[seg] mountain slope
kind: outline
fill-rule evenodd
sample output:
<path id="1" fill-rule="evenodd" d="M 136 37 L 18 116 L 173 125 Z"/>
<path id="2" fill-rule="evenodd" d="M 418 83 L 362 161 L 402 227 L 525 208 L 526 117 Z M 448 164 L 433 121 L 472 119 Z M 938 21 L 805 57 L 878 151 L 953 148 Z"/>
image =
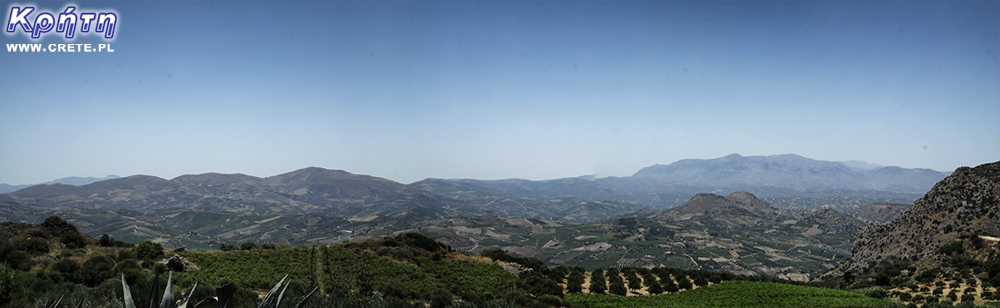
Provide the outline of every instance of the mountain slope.
<path id="1" fill-rule="evenodd" d="M 962 167 L 940 182 L 922 198 L 917 200 L 914 205 L 889 223 L 870 223 L 863 228 L 856 238 L 851 258 L 838 266 L 830 275 L 840 275 L 848 271 L 855 271 L 864 269 L 870 265 L 892 258 L 918 260 L 926 265 L 940 263 L 935 250 L 963 234 L 972 235 L 1000 235 L 1000 161 L 978 166 L 974 168 Z"/>
<path id="2" fill-rule="evenodd" d="M 912 205 L 905 204 L 883 203 L 874 203 L 862 207 L 852 211 L 852 214 L 859 219 L 867 221 L 875 221 L 884 223 L 888 222 L 897 217 Z"/>
<path id="3" fill-rule="evenodd" d="M 761 187 L 784 188 L 802 191 L 842 190 L 867 190 L 918 193 L 926 192 L 933 184 L 946 176 L 946 174 L 927 169 L 907 169 L 896 167 L 884 167 L 872 171 L 850 167 L 844 163 L 815 160 L 792 154 L 765 156 L 743 156 L 734 154 L 715 159 L 691 159 L 683 160 L 667 165 L 656 165 L 644 168 L 635 173 L 632 177 L 646 179 L 668 184 L 702 185 L 734 188 Z"/>

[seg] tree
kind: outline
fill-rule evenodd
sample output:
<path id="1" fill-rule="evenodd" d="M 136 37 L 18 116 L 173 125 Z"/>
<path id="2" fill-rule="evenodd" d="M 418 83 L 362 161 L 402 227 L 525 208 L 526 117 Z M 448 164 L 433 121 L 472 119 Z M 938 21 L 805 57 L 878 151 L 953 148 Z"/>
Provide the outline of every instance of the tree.
<path id="1" fill-rule="evenodd" d="M 709 281 L 702 275 L 697 275 L 694 279 L 694 284 L 700 287 L 702 287 L 707 286 Z"/>
<path id="2" fill-rule="evenodd" d="M 75 249 L 82 248 L 86 247 L 87 242 L 85 237 L 77 232 L 67 232 L 62 235 L 60 241 L 65 244 L 67 248 L 71 249 Z"/>
<path id="3" fill-rule="evenodd" d="M 644 276 L 644 282 L 648 287 L 648 292 L 651 294 L 660 294 L 664 292 L 663 286 L 661 284 L 652 273 L 650 273 Z"/>
<path id="4" fill-rule="evenodd" d="M 663 287 L 666 292 L 675 293 L 680 291 L 679 287 L 673 280 L 669 279 L 664 279 L 663 286 Z"/>
<path id="5" fill-rule="evenodd" d="M 642 288 L 641 281 L 641 280 L 636 274 L 634 271 L 631 271 L 627 274 L 628 288 L 634 290 L 638 290 Z"/>
<path id="6" fill-rule="evenodd" d="M 14 250 L 9 252 L 4 260 L 9 267 L 14 270 L 23 271 L 29 271 L 31 267 L 32 263 L 32 258 L 28 253 L 18 250 Z"/>
<path id="7" fill-rule="evenodd" d="M 624 283 L 622 279 L 616 275 L 611 277 L 610 282 L 609 290 L 611 294 L 623 296 L 627 295 L 627 290 Z"/>
<path id="8" fill-rule="evenodd" d="M 693 288 L 693 284 L 692 283 L 686 276 L 682 275 L 677 277 L 677 282 L 678 286 L 682 289 L 689 290 Z"/>
<path id="9" fill-rule="evenodd" d="M 219 250 L 224 251 L 234 251 L 239 249 L 239 247 L 234 244 L 230 243 L 223 243 L 219 245 Z"/>
<path id="10" fill-rule="evenodd" d="M 603 294 L 607 290 L 607 286 L 603 270 L 599 268 L 592 272 L 591 277 L 590 285 L 589 289 L 590 293 Z"/>
<path id="11" fill-rule="evenodd" d="M 78 232 L 77 228 L 73 225 L 67 222 L 61 218 L 57 216 L 51 216 L 46 218 L 41 225 L 42 228 L 47 231 L 56 236 L 69 232 Z"/>
<path id="12" fill-rule="evenodd" d="M 85 284 L 90 287 L 95 287 L 101 284 L 105 280 L 115 276 L 115 263 L 111 258 L 104 256 L 95 256 L 84 262 L 82 266 L 82 277 Z"/>
<path id="13" fill-rule="evenodd" d="M 244 241 L 240 246 L 240 250 L 245 250 L 243 251 L 251 250 L 255 250 L 257 249 L 257 245 L 253 242 L 251 241 Z"/>
<path id="14" fill-rule="evenodd" d="M 148 241 L 144 241 L 133 248 L 133 252 L 135 253 L 136 257 L 142 260 L 153 260 L 161 258 L 165 255 L 162 245 Z"/>
<path id="15" fill-rule="evenodd" d="M 567 292 L 572 293 L 582 293 L 582 285 L 585 279 L 582 273 L 578 271 L 571 271 L 567 280 Z"/>

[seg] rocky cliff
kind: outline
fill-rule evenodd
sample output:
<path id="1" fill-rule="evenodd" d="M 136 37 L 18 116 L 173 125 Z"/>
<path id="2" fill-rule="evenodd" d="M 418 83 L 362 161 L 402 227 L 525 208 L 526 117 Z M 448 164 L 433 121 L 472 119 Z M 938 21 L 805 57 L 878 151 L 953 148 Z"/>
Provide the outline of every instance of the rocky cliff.
<path id="1" fill-rule="evenodd" d="M 933 252 L 940 246 L 962 235 L 1000 235 L 1000 161 L 978 166 L 974 168 L 964 167 L 958 169 L 950 176 L 937 183 L 923 198 L 916 200 L 913 206 L 888 223 L 873 222 L 866 225 L 856 237 L 851 257 L 826 275 L 840 275 L 847 271 L 863 270 L 870 265 L 893 256 L 930 265 L 940 262 L 939 256 Z"/>

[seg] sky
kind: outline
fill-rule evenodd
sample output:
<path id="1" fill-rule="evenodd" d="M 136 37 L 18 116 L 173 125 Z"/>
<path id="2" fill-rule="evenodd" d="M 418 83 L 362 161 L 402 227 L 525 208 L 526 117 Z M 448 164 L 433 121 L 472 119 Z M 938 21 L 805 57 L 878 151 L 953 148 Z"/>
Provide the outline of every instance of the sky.
<path id="1" fill-rule="evenodd" d="M 828 161 L 860 160 L 878 164 L 946 171 L 1000 160 L 1000 1 L 282 1 L 56 1 L 2 2 L 4 22 L 13 7 L 34 6 L 55 16 L 71 3 L 80 11 L 113 11 L 119 16 L 114 39 L 81 34 L 71 41 L 54 32 L 33 40 L 21 31 L 0 38 L 0 184 L 32 184 L 69 176 L 152 175 L 165 178 L 210 172 L 271 176 L 311 166 L 371 175 L 408 183 L 426 178 L 551 179 L 586 175 L 627 176 L 647 166 L 691 158 L 713 158 L 735 153 L 746 155 L 795 154 Z M 110 44 L 114 53 L 11 52 L 6 44 Z"/>

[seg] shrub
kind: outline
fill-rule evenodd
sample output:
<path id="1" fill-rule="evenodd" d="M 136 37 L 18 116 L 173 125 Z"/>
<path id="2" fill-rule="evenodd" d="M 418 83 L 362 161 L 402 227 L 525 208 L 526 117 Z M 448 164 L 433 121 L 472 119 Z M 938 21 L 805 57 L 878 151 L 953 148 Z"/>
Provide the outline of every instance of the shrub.
<path id="1" fill-rule="evenodd" d="M 18 238 L 12 241 L 16 250 L 22 251 L 35 256 L 46 254 L 50 251 L 48 242 L 42 239 L 35 238 L 29 239 Z"/>
<path id="2" fill-rule="evenodd" d="M 443 308 L 452 305 L 453 301 L 453 296 L 446 291 L 439 289 L 433 293 L 430 297 L 430 308 Z"/>
<path id="3" fill-rule="evenodd" d="M 886 297 L 887 297 L 887 293 L 885 289 L 877 287 L 876 287 L 871 290 L 867 291 L 865 294 L 866 296 L 878 299 L 882 299 Z"/>
<path id="4" fill-rule="evenodd" d="M 240 246 L 240 250 L 246 251 L 251 250 L 255 250 L 257 249 L 257 245 L 254 242 L 250 241 L 244 241 Z"/>
<path id="5" fill-rule="evenodd" d="M 95 287 L 101 284 L 105 280 L 115 276 L 114 267 L 115 269 L 115 263 L 111 258 L 104 256 L 97 256 L 89 259 L 82 264 L 81 278 L 86 285 L 90 287 Z"/>
<path id="6" fill-rule="evenodd" d="M 909 302 L 912 298 L 912 296 L 908 293 L 901 293 L 899 296 L 900 301 Z"/>
<path id="7" fill-rule="evenodd" d="M 15 250 L 8 253 L 4 261 L 11 269 L 21 271 L 29 271 L 31 267 L 32 263 L 32 258 L 28 253 L 21 251 Z"/>
<path id="8" fill-rule="evenodd" d="M 161 258 L 165 255 L 162 245 L 148 241 L 144 241 L 138 245 L 133 248 L 133 252 L 135 253 L 136 257 L 142 260 L 155 260 Z"/>
<path id="9" fill-rule="evenodd" d="M 75 249 L 84 248 L 87 243 L 86 238 L 82 235 L 76 232 L 65 232 L 59 241 L 65 244 L 67 248 L 71 249 Z"/>
<path id="10" fill-rule="evenodd" d="M 46 218 L 41 225 L 43 229 L 53 235 L 59 235 L 70 232 L 76 233 L 78 232 L 77 228 L 73 225 L 64 220 L 57 216 L 51 216 Z"/>

